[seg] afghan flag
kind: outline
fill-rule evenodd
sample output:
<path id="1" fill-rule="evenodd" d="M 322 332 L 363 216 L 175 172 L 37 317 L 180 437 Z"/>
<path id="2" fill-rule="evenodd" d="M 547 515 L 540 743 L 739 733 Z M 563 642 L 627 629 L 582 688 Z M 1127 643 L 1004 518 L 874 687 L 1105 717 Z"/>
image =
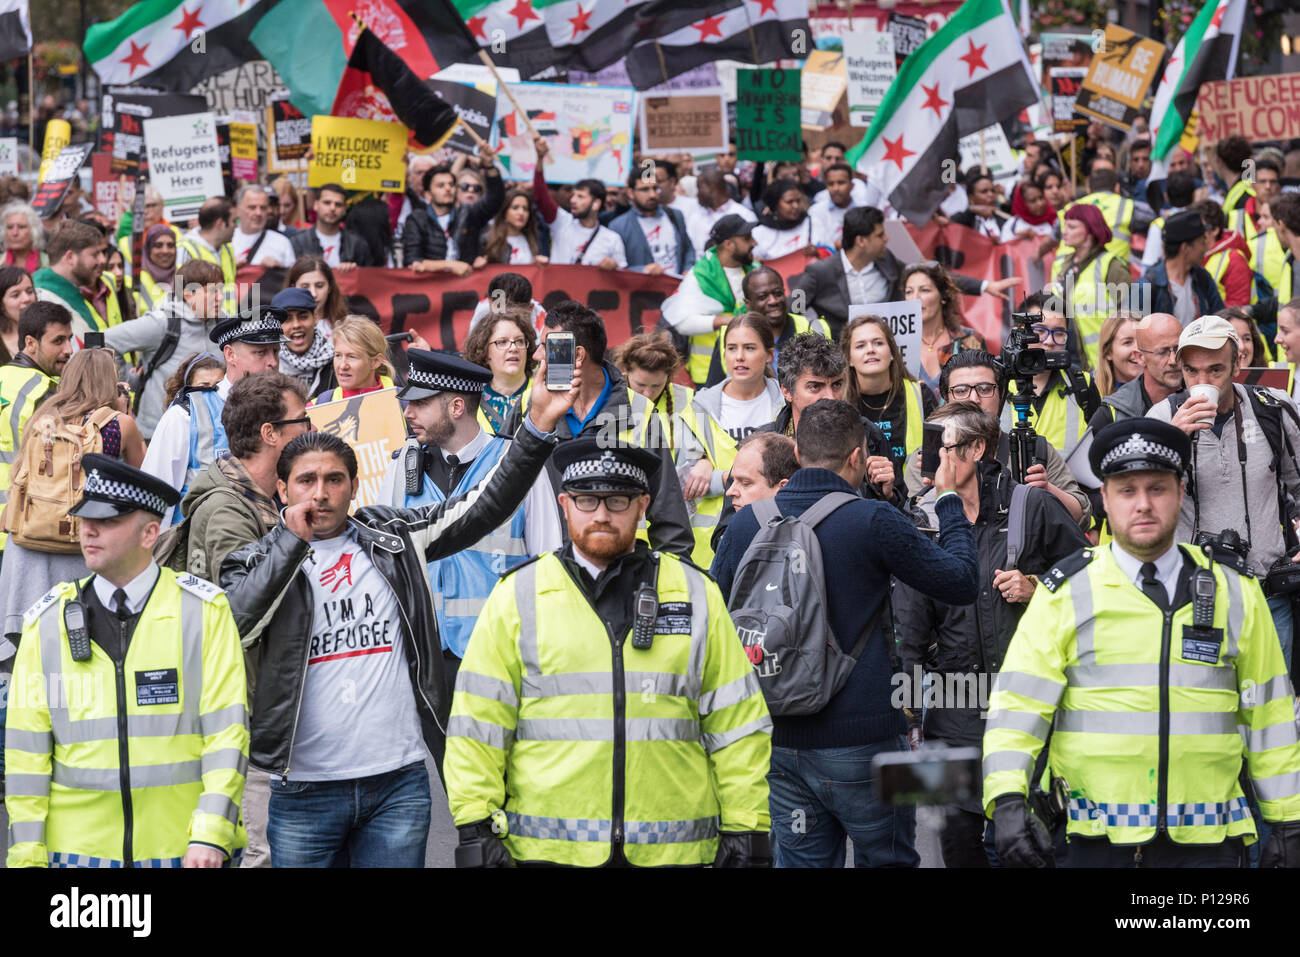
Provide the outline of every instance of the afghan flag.
<path id="1" fill-rule="evenodd" d="M 1038 85 L 1015 23 L 1000 0 L 967 0 L 944 26 L 907 57 L 886 94 L 864 139 L 847 154 L 846 161 L 867 175 L 901 214 L 917 225 L 927 222 L 946 196 L 951 177 L 944 177 L 944 163 L 959 157 L 958 141 L 964 136 L 1017 116 L 1020 111 L 1039 101 Z"/>
<path id="2" fill-rule="evenodd" d="M 396 54 L 421 81 L 454 62 L 476 59 L 477 48 L 468 35 L 464 23 L 448 0 L 285 0 L 262 16 L 251 35 L 252 42 L 283 78 L 293 104 L 306 116 L 331 114 L 364 24 L 381 45 Z M 392 121 L 397 120 L 386 98 L 361 95 L 353 99 L 341 115 Z"/>
<path id="3" fill-rule="evenodd" d="M 1157 88 L 1151 118 L 1154 140 L 1153 159 L 1163 161 L 1172 147 L 1178 143 L 1195 105 L 1199 89 L 1203 84 L 1234 78 L 1246 0 L 1209 0 L 1181 38 Z"/>
<path id="4" fill-rule="evenodd" d="M 758 65 L 786 58 L 805 58 L 812 47 L 812 37 L 808 22 L 807 0 L 744 0 L 730 9 L 714 13 L 692 6 L 693 21 L 681 28 L 635 45 L 625 58 L 628 74 L 635 88 L 644 90 L 665 82 L 673 77 L 707 63 L 719 60 L 732 60 Z"/>
<path id="5" fill-rule="evenodd" d="M 408 127 L 417 143 L 424 147 L 432 148 L 442 145 L 457 124 L 456 111 L 416 75 L 400 56 L 385 45 L 369 30 L 363 30 L 355 45 L 337 93 L 332 115 L 383 119 L 385 113 Z"/>
<path id="6" fill-rule="evenodd" d="M 261 57 L 249 37 L 260 20 L 277 5 L 278 0 L 143 0 L 130 6 L 126 13 L 109 23 L 92 25 L 86 32 L 84 54 L 103 84 L 138 84 L 168 91 L 187 92 L 202 80 Z"/>

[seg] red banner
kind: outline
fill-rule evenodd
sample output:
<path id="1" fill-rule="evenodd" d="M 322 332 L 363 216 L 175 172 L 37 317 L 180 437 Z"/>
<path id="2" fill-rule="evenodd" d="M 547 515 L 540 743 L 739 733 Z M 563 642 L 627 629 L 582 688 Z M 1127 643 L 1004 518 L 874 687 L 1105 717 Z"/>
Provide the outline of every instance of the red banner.
<path id="1" fill-rule="evenodd" d="M 494 264 L 460 279 L 447 274 L 418 274 L 406 269 L 366 268 L 334 272 L 342 291 L 348 298 L 350 312 L 371 317 L 388 333 L 410 330 L 419 332 L 435 349 L 457 351 L 463 346 L 475 308 L 486 296 L 490 278 L 507 270 L 522 275 L 532 283 L 534 298 L 548 308 L 567 298 L 582 302 L 602 315 L 611 347 L 635 334 L 654 328 L 659 321 L 661 302 L 675 291 L 680 280 L 625 270 L 602 270 L 593 266 L 563 265 L 504 266 Z M 242 265 L 238 272 L 241 301 L 251 285 L 258 282 L 260 301 L 266 304 L 282 288 L 286 270 Z"/>

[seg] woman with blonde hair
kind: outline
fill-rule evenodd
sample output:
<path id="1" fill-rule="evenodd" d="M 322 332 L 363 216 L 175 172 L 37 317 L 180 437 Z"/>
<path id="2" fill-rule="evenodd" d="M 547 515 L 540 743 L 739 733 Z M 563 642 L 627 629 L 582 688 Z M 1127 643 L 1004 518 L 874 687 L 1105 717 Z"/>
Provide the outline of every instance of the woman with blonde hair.
<path id="1" fill-rule="evenodd" d="M 922 312 L 922 349 L 919 379 L 932 389 L 937 389 L 941 367 L 957 352 L 967 349 L 986 349 L 984 338 L 963 323 L 961 294 L 944 267 L 933 262 L 911 264 L 903 270 L 901 277 L 905 300 L 920 300 Z"/>
<path id="2" fill-rule="evenodd" d="M 15 457 L 15 475 L 32 443 L 40 442 L 45 432 L 43 425 L 49 417 L 69 425 L 92 426 L 100 435 L 103 453 L 138 468 L 144 457 L 144 440 L 129 411 L 129 398 L 120 387 L 112 350 L 92 348 L 78 351 L 69 359 L 59 379 L 56 393 L 39 406 L 24 431 L 22 446 Z M 20 545 L 10 536 L 4 548 L 4 559 L 0 567 L 0 615 L 6 636 L 21 633 L 24 612 L 57 583 L 83 578 L 89 573 L 80 551 L 69 553 L 38 550 Z M 6 531 L 11 530 L 12 516 L 5 510 Z M 10 509 L 16 506 L 17 498 L 10 498 Z"/>
<path id="3" fill-rule="evenodd" d="M 491 321 L 481 321 L 475 325 L 466 340 L 463 353 L 466 359 L 493 372 L 492 381 L 484 387 L 479 406 L 478 418 L 483 428 L 492 435 L 500 434 L 515 408 L 527 404 L 532 378 L 537 362 L 533 356 L 538 338 L 532 324 L 530 307 L 511 304 L 490 315 Z"/>
<path id="4" fill-rule="evenodd" d="M 905 468 L 908 459 L 922 444 L 924 422 L 939 404 L 935 395 L 928 386 L 918 381 L 906 366 L 888 321 L 879 316 L 865 315 L 854 318 L 842 330 L 840 344 L 850 372 L 846 380 L 845 400 L 856 406 L 862 416 L 880 427 L 891 447 L 891 457 L 899 473 Z"/>
<path id="5" fill-rule="evenodd" d="M 1100 360 L 1096 371 L 1095 380 L 1100 395 L 1104 397 L 1112 394 L 1121 386 L 1141 375 L 1143 370 L 1140 350 L 1137 343 L 1137 328 L 1141 317 L 1129 311 L 1121 311 L 1105 320 L 1101 329 L 1099 340 Z"/>
<path id="6" fill-rule="evenodd" d="M 280 224 L 297 230 L 310 228 L 310 224 L 306 221 L 305 206 L 303 198 L 294 185 L 285 175 L 280 175 L 270 182 L 270 187 L 279 196 L 280 216 Z"/>
<path id="7" fill-rule="evenodd" d="M 334 370 L 339 386 L 317 395 L 311 405 L 322 404 L 394 387 L 394 370 L 388 358 L 387 342 L 380 327 L 366 316 L 349 315 L 333 330 Z"/>

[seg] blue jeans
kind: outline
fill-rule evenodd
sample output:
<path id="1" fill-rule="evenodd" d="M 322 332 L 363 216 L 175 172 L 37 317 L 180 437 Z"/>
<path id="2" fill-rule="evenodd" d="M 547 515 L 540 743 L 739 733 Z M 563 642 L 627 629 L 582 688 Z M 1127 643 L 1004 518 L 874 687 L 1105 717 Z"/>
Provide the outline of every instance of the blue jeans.
<path id="1" fill-rule="evenodd" d="M 1275 595 L 1267 600 L 1268 604 L 1278 636 L 1288 675 L 1290 673 L 1292 658 L 1294 624 L 1291 597 L 1283 595 Z"/>
<path id="2" fill-rule="evenodd" d="M 272 776 L 267 831 L 273 867 L 358 867 L 423 867 L 430 821 L 431 799 L 427 773 L 423 761 L 387 773 L 364 778 L 321 782 L 286 782 Z"/>
<path id="3" fill-rule="evenodd" d="M 773 748 L 769 775 L 770 809 L 779 867 L 844 867 L 846 835 L 853 842 L 855 867 L 919 867 L 915 843 L 915 808 L 882 805 L 877 798 L 873 757 L 879 753 L 907 750 L 906 739 L 900 736 L 868 745 L 821 749 Z"/>

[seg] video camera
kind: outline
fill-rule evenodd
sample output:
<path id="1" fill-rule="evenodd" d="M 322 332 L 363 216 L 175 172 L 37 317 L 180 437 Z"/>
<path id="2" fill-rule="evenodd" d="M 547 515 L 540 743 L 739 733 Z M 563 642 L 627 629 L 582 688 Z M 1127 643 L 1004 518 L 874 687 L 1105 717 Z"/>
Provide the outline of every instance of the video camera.
<path id="1" fill-rule="evenodd" d="M 1015 413 L 1015 420 L 1009 436 L 1009 464 L 1014 481 L 1024 484 L 1026 471 L 1035 464 L 1039 464 L 1036 456 L 1037 434 L 1028 421 L 1028 412 L 1035 398 L 1034 377 L 1053 369 L 1069 370 L 1070 366 L 1069 352 L 1057 352 L 1031 347 L 1041 341 L 1032 326 L 1042 319 L 1041 313 L 1018 312 L 1012 314 L 1013 324 L 1003 345 L 1000 358 L 1002 369 L 1002 388 L 1011 403 Z M 1016 391 L 1011 393 L 1008 386 L 1012 380 L 1016 383 Z"/>

